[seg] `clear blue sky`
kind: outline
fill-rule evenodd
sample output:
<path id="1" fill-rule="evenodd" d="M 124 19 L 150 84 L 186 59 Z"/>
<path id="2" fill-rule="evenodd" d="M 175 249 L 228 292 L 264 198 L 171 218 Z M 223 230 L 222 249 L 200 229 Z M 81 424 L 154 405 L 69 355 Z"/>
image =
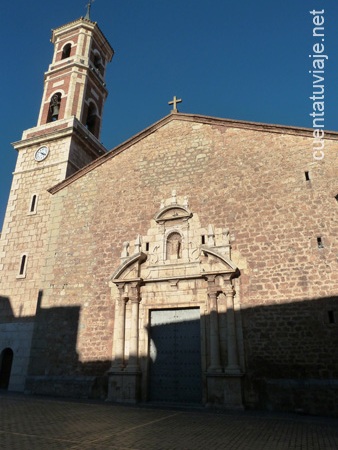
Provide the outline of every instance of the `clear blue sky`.
<path id="1" fill-rule="evenodd" d="M 101 140 L 109 150 L 169 113 L 168 101 L 175 95 L 184 100 L 179 108 L 181 112 L 252 121 L 312 127 L 312 103 L 309 99 L 312 93 L 311 61 L 308 56 L 315 41 L 312 35 L 312 18 L 308 11 L 314 9 L 325 9 L 325 52 L 329 57 L 325 69 L 325 129 L 338 130 L 338 4 L 336 0 L 285 0 L 278 2 L 261 0 L 95 0 L 92 9 L 92 19 L 97 22 L 116 52 L 107 72 L 107 85 L 109 93 L 105 108 Z M 50 40 L 50 30 L 85 15 L 86 0 L 63 0 L 49 1 L 35 0 L 15 2 L 2 0 L 0 10 L 1 31 L 0 50 L 2 57 L 1 84 L 2 106 L 0 144 L 0 230 L 2 224 L 16 158 L 16 153 L 9 144 L 20 139 L 22 131 L 36 125 L 43 89 L 43 75 L 51 61 L 53 50 Z"/>

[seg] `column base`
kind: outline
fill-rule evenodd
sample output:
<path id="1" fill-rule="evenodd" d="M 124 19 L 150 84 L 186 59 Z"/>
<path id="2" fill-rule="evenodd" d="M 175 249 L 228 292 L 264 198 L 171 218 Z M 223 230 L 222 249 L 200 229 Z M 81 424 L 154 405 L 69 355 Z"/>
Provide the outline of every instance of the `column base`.
<path id="1" fill-rule="evenodd" d="M 244 408 L 243 403 L 241 374 L 231 374 L 231 375 L 223 373 L 219 374 L 215 374 L 207 373 L 207 405 L 234 410 L 243 410 Z"/>
<path id="2" fill-rule="evenodd" d="M 124 371 L 125 372 L 111 370 L 108 374 L 108 394 L 107 401 L 119 402 L 126 403 L 137 403 L 140 398 L 140 388 L 141 372 L 137 370 L 138 371 L 133 371 L 129 370 L 128 372 Z"/>
<path id="3" fill-rule="evenodd" d="M 208 374 L 219 374 L 223 373 L 223 368 L 220 366 L 210 366 L 207 371 Z"/>
<path id="4" fill-rule="evenodd" d="M 242 376 L 242 374 L 241 370 L 239 366 L 227 366 L 224 371 L 224 374 L 230 376 Z"/>

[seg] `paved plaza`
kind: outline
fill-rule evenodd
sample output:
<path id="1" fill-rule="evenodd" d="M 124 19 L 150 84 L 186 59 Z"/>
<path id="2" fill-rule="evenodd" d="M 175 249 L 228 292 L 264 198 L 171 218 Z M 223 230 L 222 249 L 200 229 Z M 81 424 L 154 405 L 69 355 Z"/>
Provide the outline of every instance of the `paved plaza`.
<path id="1" fill-rule="evenodd" d="M 250 450 L 315 449 L 338 450 L 338 420 L 330 418 L 260 412 L 220 412 L 201 409 L 186 409 L 172 408 L 123 406 L 97 402 L 42 398 L 4 393 L 0 394 L 0 449 L 37 450 L 75 449 L 82 450 L 102 449 L 165 450 L 246 449 Z"/>

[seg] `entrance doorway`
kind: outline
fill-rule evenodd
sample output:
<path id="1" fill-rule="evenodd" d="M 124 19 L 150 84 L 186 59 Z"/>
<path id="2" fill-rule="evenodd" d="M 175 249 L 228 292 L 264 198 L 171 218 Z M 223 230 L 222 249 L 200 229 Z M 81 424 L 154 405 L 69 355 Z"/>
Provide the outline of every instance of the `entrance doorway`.
<path id="1" fill-rule="evenodd" d="M 10 348 L 6 348 L 1 352 L 0 359 L 0 389 L 8 389 L 10 378 L 13 359 L 13 350 Z"/>
<path id="2" fill-rule="evenodd" d="M 150 316 L 150 374 L 149 397 L 151 401 L 187 403 L 201 403 L 202 399 L 201 349 L 200 322 L 200 308 L 190 309 L 172 309 L 151 311 Z"/>

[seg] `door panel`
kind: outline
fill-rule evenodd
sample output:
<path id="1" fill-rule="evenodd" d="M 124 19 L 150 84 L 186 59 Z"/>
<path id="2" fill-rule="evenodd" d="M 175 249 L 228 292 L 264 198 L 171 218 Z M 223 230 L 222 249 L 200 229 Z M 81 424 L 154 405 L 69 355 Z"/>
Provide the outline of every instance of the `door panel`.
<path id="1" fill-rule="evenodd" d="M 200 403 L 202 395 L 201 368 L 200 312 L 198 307 L 191 309 L 161 310 L 151 311 L 150 374 L 150 399 L 155 401 L 194 403 Z"/>

